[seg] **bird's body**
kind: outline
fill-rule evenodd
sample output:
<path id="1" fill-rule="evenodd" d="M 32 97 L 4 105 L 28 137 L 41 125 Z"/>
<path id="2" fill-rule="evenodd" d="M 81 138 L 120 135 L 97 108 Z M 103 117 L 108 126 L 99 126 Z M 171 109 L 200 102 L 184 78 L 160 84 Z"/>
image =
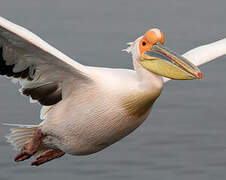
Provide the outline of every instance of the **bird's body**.
<path id="1" fill-rule="evenodd" d="M 150 109 L 156 98 L 160 95 L 161 87 L 151 88 L 143 88 L 141 83 L 134 72 L 125 70 L 98 68 L 93 69 L 89 69 L 92 73 L 94 81 L 89 84 L 83 84 L 78 87 L 75 86 L 69 96 L 58 103 L 48 112 L 44 122 L 42 123 L 41 128 L 43 133 L 53 134 L 58 137 L 63 137 L 59 140 L 50 136 L 51 140 L 57 140 L 52 144 L 57 144 L 63 151 L 72 154 L 88 154 L 96 152 L 114 143 L 130 133 L 140 125 L 146 118 L 149 113 Z"/>
<path id="2" fill-rule="evenodd" d="M 134 70 L 91 67 L 82 65 L 73 60 L 51 46 L 29 31 L 0 17 L 0 74 L 17 79 L 22 87 L 20 90 L 22 94 L 26 95 L 43 105 L 40 118 L 44 120 L 37 126 L 22 126 L 19 128 L 13 128 L 7 138 L 21 153 L 16 157 L 15 161 L 22 161 L 36 154 L 41 154 L 32 165 L 39 165 L 53 159 L 61 156 L 65 153 L 76 155 L 84 155 L 97 152 L 116 142 L 130 133 L 140 125 L 146 119 L 150 112 L 153 104 L 161 93 L 164 83 L 170 79 L 161 76 L 177 79 L 188 79 L 201 78 L 201 74 L 199 70 L 195 65 L 200 65 L 222 55 L 226 54 L 226 39 L 193 50 L 184 55 L 193 62 L 191 62 L 169 51 L 162 45 L 164 42 L 164 34 L 157 29 L 152 29 L 132 43 L 126 51 L 131 52 L 133 57 Z"/>

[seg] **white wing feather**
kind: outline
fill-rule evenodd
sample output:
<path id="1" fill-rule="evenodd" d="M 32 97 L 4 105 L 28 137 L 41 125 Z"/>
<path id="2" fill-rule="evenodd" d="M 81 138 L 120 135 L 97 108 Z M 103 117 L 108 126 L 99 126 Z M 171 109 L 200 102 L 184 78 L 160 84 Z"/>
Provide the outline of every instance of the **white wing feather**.
<path id="1" fill-rule="evenodd" d="M 9 21 L 2 17 L 0 17 L 0 74 L 10 77 L 17 78 L 21 85 L 22 85 L 21 92 L 40 102 L 40 104 L 50 106 L 60 101 L 62 97 L 64 87 L 69 85 L 76 84 L 77 88 L 81 84 L 90 82 L 91 80 L 88 76 L 86 71 L 86 67 L 78 63 L 62 53 L 50 45 L 28 30 Z"/>
<path id="2" fill-rule="evenodd" d="M 185 57 L 190 61 L 197 66 L 207 63 L 221 56 L 226 55 L 226 38 L 223 39 L 218 41 L 205 45 L 195 48 L 191 50 L 182 55 Z M 164 82 L 167 82 L 172 79 L 164 78 Z"/>
<path id="3" fill-rule="evenodd" d="M 27 46 L 35 46 L 44 52 L 46 52 L 46 56 L 48 54 L 53 56 L 59 60 L 67 64 L 72 66 L 72 67 L 80 69 L 84 69 L 84 66 L 78 63 L 61 52 L 55 48 L 51 46 L 36 35 L 30 31 L 26 29 L 25 28 L 11 22 L 2 17 L 0 17 L 0 27 L 2 31 L 3 27 L 6 31 L 5 32 L 1 32 L 1 36 L 2 35 L 9 38 L 8 40 L 11 41 L 12 44 L 16 46 L 21 46 L 25 48 Z M 19 41 L 14 41 L 17 40 Z"/>

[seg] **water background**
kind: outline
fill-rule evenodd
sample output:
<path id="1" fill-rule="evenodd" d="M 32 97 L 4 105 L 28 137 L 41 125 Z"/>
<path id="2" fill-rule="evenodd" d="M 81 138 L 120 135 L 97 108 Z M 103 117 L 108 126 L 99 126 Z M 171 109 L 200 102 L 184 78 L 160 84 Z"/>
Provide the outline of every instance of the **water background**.
<path id="1" fill-rule="evenodd" d="M 68 155 L 37 168 L 29 165 L 29 161 L 18 164 L 12 161 L 16 153 L 4 140 L 4 136 L 8 131 L 8 127 L 0 126 L 0 180 L 24 180 L 28 179 L 37 180 L 53 180 L 72 179 L 85 180 L 89 179 L 108 180 L 122 179 L 129 180 L 192 180 L 226 180 L 226 57 L 221 57 L 215 61 L 201 67 L 204 77 L 202 81 L 197 80 L 191 81 L 172 81 L 165 86 L 161 96 L 156 103 L 151 114 L 144 124 L 133 133 L 119 142 L 101 152 L 89 156 L 77 157 Z M 56 0 L 2 0 L 0 7 L 0 15 L 24 26 L 40 36 L 54 46 L 83 64 L 97 66 L 132 68 L 131 56 L 120 50 L 126 48 L 126 43 L 134 40 L 150 28 L 157 27 L 166 33 L 167 46 L 181 54 L 194 47 L 226 37 L 226 0 L 160 0 L 156 1 L 144 0 Z M 7 79 L 0 77 L 0 122 L 28 124 L 39 124 L 39 106 L 35 104 L 29 104 L 27 98 L 20 96 L 16 86 Z"/>

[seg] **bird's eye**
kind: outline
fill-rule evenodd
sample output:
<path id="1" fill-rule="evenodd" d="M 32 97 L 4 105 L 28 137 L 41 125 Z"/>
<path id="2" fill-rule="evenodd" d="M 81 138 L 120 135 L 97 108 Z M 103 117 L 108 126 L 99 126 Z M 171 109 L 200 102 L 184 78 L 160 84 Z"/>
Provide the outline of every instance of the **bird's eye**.
<path id="1" fill-rule="evenodd" d="M 143 40 L 142 45 L 145 46 L 146 44 L 145 40 L 144 42 Z"/>

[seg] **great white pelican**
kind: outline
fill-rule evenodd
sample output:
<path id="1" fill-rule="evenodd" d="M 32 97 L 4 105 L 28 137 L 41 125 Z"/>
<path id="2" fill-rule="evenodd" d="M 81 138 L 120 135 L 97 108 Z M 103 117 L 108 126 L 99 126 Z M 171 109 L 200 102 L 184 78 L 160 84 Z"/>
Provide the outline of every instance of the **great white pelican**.
<path id="1" fill-rule="evenodd" d="M 178 55 L 164 46 L 164 34 L 158 29 L 150 29 L 143 35 L 130 44 L 126 51 L 132 54 L 134 70 L 93 67 L 85 66 L 75 61 L 53 47 L 28 30 L 5 19 L 0 16 L 0 74 L 4 76 L 12 78 L 14 82 L 18 82 L 21 86 L 20 90 L 21 94 L 28 96 L 34 101 L 38 102 L 42 105 L 41 116 L 42 122 L 38 125 L 14 125 L 18 127 L 10 129 L 10 133 L 7 137 L 8 141 L 20 152 L 15 159 L 16 163 L 37 155 L 37 157 L 31 164 L 37 166 L 53 159 L 61 157 L 66 153 L 73 155 L 85 155 L 97 152 L 109 146 L 129 134 L 145 121 L 151 110 L 152 105 L 160 95 L 165 82 L 171 79 L 185 80 L 192 79 L 201 79 L 202 75 L 197 66 L 205 63 L 226 54 L 226 38 L 216 42 L 193 49 L 181 56 Z"/>

